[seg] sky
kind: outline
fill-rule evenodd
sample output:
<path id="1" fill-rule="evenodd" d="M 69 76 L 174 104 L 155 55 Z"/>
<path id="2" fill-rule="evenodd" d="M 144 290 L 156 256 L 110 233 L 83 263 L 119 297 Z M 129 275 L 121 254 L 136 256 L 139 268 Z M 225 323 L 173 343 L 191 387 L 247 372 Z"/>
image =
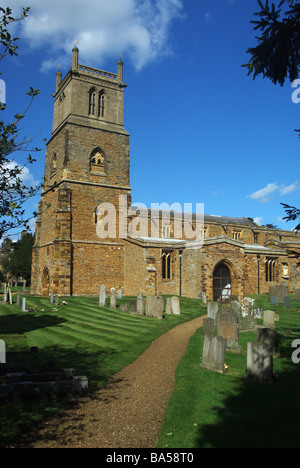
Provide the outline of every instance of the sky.
<path id="1" fill-rule="evenodd" d="M 282 229 L 291 230 L 297 223 L 281 219 L 286 215 L 281 203 L 300 207 L 299 139 L 295 129 L 299 128 L 300 94 L 300 81 L 294 89 L 289 81 L 282 87 L 260 77 L 254 80 L 242 65 L 248 62 L 247 48 L 256 46 L 255 32 L 250 22 L 259 8 L 256 0 L 85 0 L 25 0 L 8 0 L 6 5 L 11 7 L 15 17 L 22 6 L 31 6 L 29 17 L 13 27 L 12 32 L 20 38 L 17 58 L 6 57 L 0 64 L 1 77 L 6 86 L 6 109 L 1 117 L 10 122 L 14 114 L 25 109 L 29 100 L 26 94 L 30 86 L 40 89 L 23 123 L 22 134 L 34 138 L 34 145 L 43 149 L 36 156 L 37 162 L 30 166 L 24 175 L 26 182 L 39 182 L 43 176 L 46 150 L 44 140 L 51 138 L 56 70 L 60 67 L 64 76 L 71 66 L 73 42 L 78 41 L 79 63 L 115 73 L 120 54 L 124 63 L 124 80 L 128 85 L 125 91 L 125 128 L 130 135 L 132 203 L 142 203 L 150 207 L 152 203 L 185 204 L 204 204 L 205 214 L 235 217 L 251 217 L 260 225 L 272 223 Z M 28 214 L 37 209 L 39 196 L 28 202 L 26 208 Z M 27 153 L 17 153 L 14 160 L 22 165 Z"/>

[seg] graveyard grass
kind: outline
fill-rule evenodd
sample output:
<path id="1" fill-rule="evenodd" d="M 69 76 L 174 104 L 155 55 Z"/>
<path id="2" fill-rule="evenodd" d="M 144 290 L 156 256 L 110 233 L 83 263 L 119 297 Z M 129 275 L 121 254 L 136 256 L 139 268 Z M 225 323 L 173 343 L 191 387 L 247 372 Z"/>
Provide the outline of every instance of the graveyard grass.
<path id="1" fill-rule="evenodd" d="M 151 342 L 175 326 L 198 317 L 206 313 L 206 307 L 201 305 L 198 300 L 181 299 L 181 316 L 169 315 L 162 320 L 138 316 L 105 307 L 98 307 L 99 298 L 65 298 L 67 305 L 57 307 L 46 298 L 39 298 L 28 295 L 23 296 L 19 289 L 20 296 L 27 298 L 27 305 L 30 311 L 23 312 L 15 305 L 0 305 L 0 339 L 6 342 L 7 364 L 0 364 L 0 384 L 2 372 L 9 368 L 29 368 L 54 366 L 58 368 L 75 368 L 77 375 L 87 375 L 91 389 L 103 386 L 109 377 L 130 363 L 149 347 Z M 0 398 L 0 448 L 5 447 L 39 422 L 47 419 L 56 412 L 76 404 L 76 399 L 50 398 L 45 397 L 37 400 L 23 400 L 16 398 L 12 401 L 6 401 Z M 31 347 L 39 347 L 38 354 L 27 353 Z M 129 305 L 130 297 L 125 297 L 121 302 Z M 10 356 L 10 352 L 19 352 Z"/>
<path id="2" fill-rule="evenodd" d="M 300 408 L 299 389 L 300 379 L 299 364 L 292 364 L 292 342 L 300 337 L 300 302 L 296 303 L 291 295 L 291 309 L 284 308 L 282 304 L 271 308 L 267 296 L 250 296 L 256 299 L 255 307 L 261 307 L 265 310 L 274 310 L 279 316 L 279 322 L 275 322 L 275 328 L 282 336 L 280 347 L 281 357 L 274 358 L 275 383 L 256 383 L 245 378 L 247 363 L 247 341 L 256 341 L 257 333 L 240 333 L 242 354 L 226 353 L 225 362 L 229 367 L 227 374 L 221 374 L 200 368 L 204 338 L 202 328 L 191 338 L 187 351 L 176 371 L 176 385 L 170 401 L 157 448 L 300 448 L 300 433 L 299 420 Z M 257 323 L 262 325 L 262 320 Z"/>

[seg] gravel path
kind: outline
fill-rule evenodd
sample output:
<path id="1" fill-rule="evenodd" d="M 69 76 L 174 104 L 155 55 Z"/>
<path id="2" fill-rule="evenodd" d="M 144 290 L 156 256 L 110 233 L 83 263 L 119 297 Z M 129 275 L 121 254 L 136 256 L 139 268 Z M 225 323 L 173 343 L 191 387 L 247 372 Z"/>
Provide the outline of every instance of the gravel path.
<path id="1" fill-rule="evenodd" d="M 204 317 L 199 317 L 193 321 L 177 326 L 153 342 L 148 349 L 131 364 L 123 369 L 112 377 L 105 388 L 99 390 L 92 398 L 82 402 L 76 408 L 64 412 L 45 424 L 34 436 L 34 442 L 32 436 L 22 443 L 29 448 L 155 448 L 158 440 L 168 402 L 173 390 L 175 382 L 175 371 L 187 348 L 189 339 L 202 325 Z"/>

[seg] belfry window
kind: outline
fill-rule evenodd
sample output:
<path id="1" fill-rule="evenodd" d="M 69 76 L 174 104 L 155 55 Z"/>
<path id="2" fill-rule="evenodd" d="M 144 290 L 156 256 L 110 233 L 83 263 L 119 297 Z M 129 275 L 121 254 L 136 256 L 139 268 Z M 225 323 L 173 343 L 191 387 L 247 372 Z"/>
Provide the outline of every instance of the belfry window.
<path id="1" fill-rule="evenodd" d="M 96 115 L 96 92 L 95 90 L 91 90 L 89 96 L 89 115 Z"/>
<path id="2" fill-rule="evenodd" d="M 99 94 L 99 107 L 98 116 L 100 117 L 104 117 L 105 105 L 105 96 L 104 91 L 101 91 Z"/>
<path id="3" fill-rule="evenodd" d="M 104 172 L 105 168 L 105 158 L 104 154 L 101 150 L 100 148 L 96 148 L 91 154 L 90 161 L 91 171 Z"/>
<path id="4" fill-rule="evenodd" d="M 172 274 L 171 267 L 171 258 L 172 252 L 170 251 L 162 251 L 162 279 L 171 279 L 171 272 Z"/>

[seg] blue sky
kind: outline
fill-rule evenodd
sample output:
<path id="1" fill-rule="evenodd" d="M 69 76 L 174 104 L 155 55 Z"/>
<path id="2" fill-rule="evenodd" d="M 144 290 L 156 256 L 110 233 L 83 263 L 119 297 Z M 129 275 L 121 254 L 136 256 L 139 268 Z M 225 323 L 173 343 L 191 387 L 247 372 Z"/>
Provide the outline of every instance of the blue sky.
<path id="1" fill-rule="evenodd" d="M 273 85 L 269 80 L 260 78 L 253 80 L 242 66 L 250 57 L 245 51 L 256 44 L 255 33 L 250 22 L 258 8 L 257 0 L 92 0 L 81 1 L 77 0 L 27 0 L 31 10 L 29 18 L 14 31 L 20 37 L 18 58 L 5 58 L 1 63 L 1 78 L 5 80 L 7 109 L 2 117 L 9 120 L 13 114 L 24 109 L 28 100 L 25 94 L 29 87 L 39 88 L 41 93 L 34 101 L 22 130 L 24 135 L 35 136 L 34 146 L 44 146 L 42 138 L 49 139 L 51 135 L 55 74 L 59 65 L 64 75 L 71 66 L 71 51 L 75 40 L 79 41 L 80 63 L 116 73 L 120 53 L 124 62 L 124 81 L 129 85 L 125 92 L 125 127 L 130 135 L 132 201 L 143 203 L 150 207 L 152 203 L 193 203 L 204 203 L 206 214 L 255 218 L 259 224 L 273 223 L 282 229 L 291 229 L 296 225 L 281 220 L 285 213 L 280 202 L 300 207 L 299 140 L 293 129 L 299 128 L 300 105 L 291 101 L 294 90 L 288 82 L 282 87 Z M 38 162 L 31 166 L 27 179 L 38 181 L 44 176 L 45 149 L 37 155 Z M 7 2 L 17 12 L 24 1 L 12 0 Z M 28 203 L 27 211 L 36 209 L 39 197 Z M 16 161 L 22 163 L 26 155 L 16 154 Z"/>

